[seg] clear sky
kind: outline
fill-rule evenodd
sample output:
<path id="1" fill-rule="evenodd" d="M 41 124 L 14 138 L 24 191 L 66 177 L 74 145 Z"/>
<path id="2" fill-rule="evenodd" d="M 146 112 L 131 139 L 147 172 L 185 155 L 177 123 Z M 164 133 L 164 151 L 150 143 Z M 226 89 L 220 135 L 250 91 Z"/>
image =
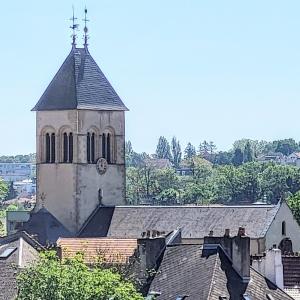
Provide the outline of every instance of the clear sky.
<path id="1" fill-rule="evenodd" d="M 300 141 L 300 1 L 254 0 L 250 1 L 162 0 L 136 0 L 38 1 L 31 0 L 23 1 L 12 0 L 1 2 L 0 93 L 1 112 L 0 117 L 0 155 L 35 152 L 35 114 L 30 110 L 38 100 L 70 50 L 70 19 L 73 3 L 81 25 L 85 3 L 88 9 L 90 37 L 90 52 L 130 110 L 127 114 L 127 139 L 131 140 L 136 151 L 154 152 L 158 137 L 163 134 L 170 140 L 174 134 L 184 145 L 189 141 L 196 145 L 203 140 L 213 140 L 220 149 L 228 149 L 236 138 L 247 138 L 270 140 L 291 137 Z M 82 33 L 78 33 L 80 44 Z"/>

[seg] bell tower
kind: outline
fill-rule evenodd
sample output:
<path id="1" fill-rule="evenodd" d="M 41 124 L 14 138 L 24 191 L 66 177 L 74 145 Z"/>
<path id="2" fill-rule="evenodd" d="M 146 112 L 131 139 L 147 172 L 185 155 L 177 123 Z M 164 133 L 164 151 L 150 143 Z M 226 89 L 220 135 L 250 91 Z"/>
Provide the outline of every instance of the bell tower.
<path id="1" fill-rule="evenodd" d="M 84 47 L 80 48 L 76 47 L 76 37 L 75 33 L 76 25 L 73 18 L 73 41 L 71 51 L 39 100 L 33 109 L 36 113 L 37 193 L 37 209 L 44 207 L 60 221 L 71 232 L 76 233 L 98 205 L 112 206 L 125 204 L 125 115 L 126 107 L 96 63 L 89 52 L 87 42 L 87 28 L 85 24 Z"/>

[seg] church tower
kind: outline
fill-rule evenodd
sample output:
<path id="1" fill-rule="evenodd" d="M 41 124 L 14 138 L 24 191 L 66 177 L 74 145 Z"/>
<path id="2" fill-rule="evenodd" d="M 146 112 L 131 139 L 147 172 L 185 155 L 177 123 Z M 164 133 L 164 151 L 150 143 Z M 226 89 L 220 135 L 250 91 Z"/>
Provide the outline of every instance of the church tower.
<path id="1" fill-rule="evenodd" d="M 78 231 L 86 220 L 99 205 L 112 206 L 125 204 L 125 113 L 127 109 L 90 54 L 88 48 L 86 35 L 84 48 L 76 48 L 74 35 L 71 51 L 38 102 L 33 109 L 36 113 L 37 193 L 37 209 L 44 207 L 52 214 L 68 229 L 74 233 Z M 85 26 L 85 35 L 87 31 Z"/>

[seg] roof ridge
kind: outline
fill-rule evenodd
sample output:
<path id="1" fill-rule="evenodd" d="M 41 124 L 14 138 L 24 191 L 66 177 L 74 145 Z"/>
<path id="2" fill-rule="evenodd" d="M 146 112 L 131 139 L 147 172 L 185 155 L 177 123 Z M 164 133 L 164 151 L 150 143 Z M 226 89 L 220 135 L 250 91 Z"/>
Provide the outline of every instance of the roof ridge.
<path id="1" fill-rule="evenodd" d="M 215 256 L 215 260 L 212 274 L 210 283 L 208 295 L 207 300 L 209 300 L 212 292 L 213 287 L 213 283 L 216 272 L 217 263 L 219 258 L 219 253 L 218 250 Z"/>

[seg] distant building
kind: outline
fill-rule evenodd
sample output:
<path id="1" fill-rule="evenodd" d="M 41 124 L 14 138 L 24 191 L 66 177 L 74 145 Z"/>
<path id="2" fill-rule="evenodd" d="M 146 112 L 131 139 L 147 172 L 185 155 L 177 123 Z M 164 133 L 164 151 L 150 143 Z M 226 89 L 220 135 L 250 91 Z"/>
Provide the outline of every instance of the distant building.
<path id="1" fill-rule="evenodd" d="M 153 158 L 149 159 L 145 159 L 144 162 L 147 167 L 151 167 L 155 169 L 164 169 L 171 168 L 172 166 L 172 164 L 169 159 L 164 159 Z"/>
<path id="2" fill-rule="evenodd" d="M 261 162 L 265 162 L 265 163 L 269 162 L 273 162 L 283 164 L 285 163 L 286 156 L 284 154 L 277 152 L 279 153 L 275 152 L 277 153 L 271 153 L 265 154 L 257 158 L 257 161 Z"/>
<path id="3" fill-rule="evenodd" d="M 299 167 L 300 167 L 300 152 L 295 152 L 286 157 L 286 163 L 292 165 Z"/>
<path id="4" fill-rule="evenodd" d="M 18 196 L 25 197 L 30 197 L 36 195 L 36 184 L 35 180 L 29 179 L 24 179 L 26 180 L 19 181 L 15 181 L 13 184 L 13 186 L 16 191 Z"/>
<path id="5" fill-rule="evenodd" d="M 31 163 L 0 163 L 0 176 L 4 181 L 8 182 L 12 181 L 12 182 L 25 180 L 26 179 L 30 179 L 34 177 L 35 177 L 36 171 L 36 165 Z"/>

